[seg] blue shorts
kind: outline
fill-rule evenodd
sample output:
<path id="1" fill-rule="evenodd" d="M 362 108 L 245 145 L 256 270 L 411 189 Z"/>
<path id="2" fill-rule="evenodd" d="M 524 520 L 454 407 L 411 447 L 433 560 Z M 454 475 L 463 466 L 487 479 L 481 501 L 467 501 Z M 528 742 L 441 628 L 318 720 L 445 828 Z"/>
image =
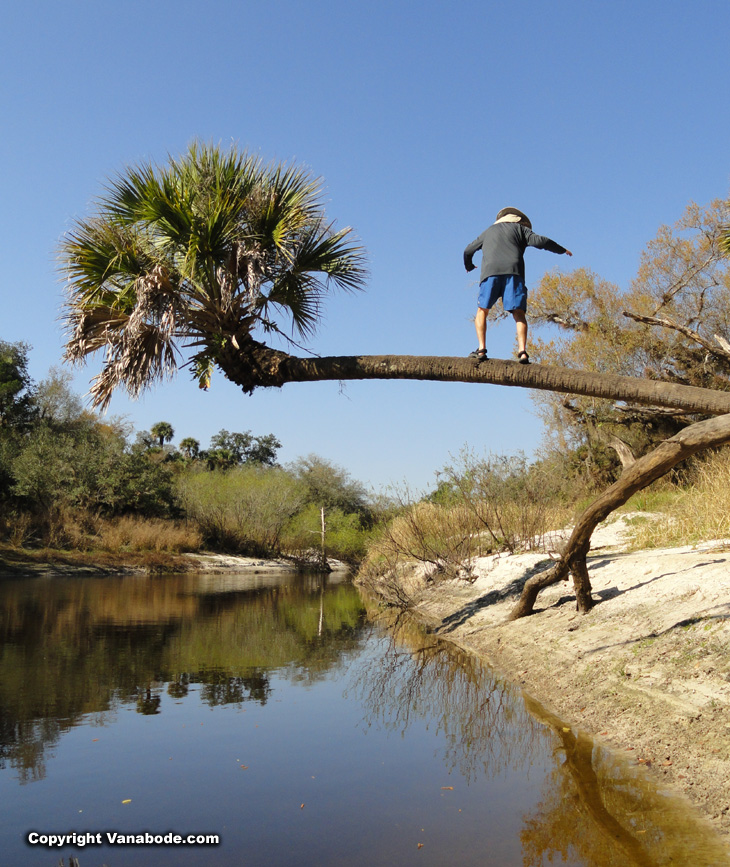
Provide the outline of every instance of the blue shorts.
<path id="1" fill-rule="evenodd" d="M 502 298 L 504 311 L 522 310 L 526 312 L 527 296 L 527 289 L 523 280 L 519 275 L 507 275 L 490 276 L 480 284 L 478 300 L 478 307 L 485 309 L 491 309 L 498 299 Z"/>

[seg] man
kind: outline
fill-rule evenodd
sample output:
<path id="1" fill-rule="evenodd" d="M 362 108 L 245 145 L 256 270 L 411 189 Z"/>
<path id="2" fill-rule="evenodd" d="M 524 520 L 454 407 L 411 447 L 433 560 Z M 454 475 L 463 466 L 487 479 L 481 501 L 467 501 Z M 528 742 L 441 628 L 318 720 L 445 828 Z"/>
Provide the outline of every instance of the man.
<path id="1" fill-rule="evenodd" d="M 479 362 L 487 358 L 486 341 L 487 318 L 492 307 L 498 299 L 502 298 L 504 310 L 512 313 L 516 326 L 519 363 L 529 364 L 529 356 L 526 350 L 527 334 L 526 308 L 527 290 L 525 283 L 524 252 L 528 246 L 544 249 L 557 254 L 573 255 L 570 251 L 548 238 L 533 233 L 531 223 L 525 214 L 515 208 L 508 207 L 499 211 L 495 222 L 464 250 L 464 262 L 467 272 L 475 269 L 472 259 L 475 252 L 481 248 L 482 256 L 478 309 L 475 319 L 475 324 L 479 347 L 469 355 Z"/>

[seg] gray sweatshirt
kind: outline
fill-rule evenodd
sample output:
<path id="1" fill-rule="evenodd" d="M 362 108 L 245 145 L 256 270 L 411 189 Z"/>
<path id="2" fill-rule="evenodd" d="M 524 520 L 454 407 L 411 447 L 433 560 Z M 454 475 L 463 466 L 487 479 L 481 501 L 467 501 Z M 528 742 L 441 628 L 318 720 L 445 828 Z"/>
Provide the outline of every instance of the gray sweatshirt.
<path id="1" fill-rule="evenodd" d="M 482 257 L 480 283 L 492 275 L 517 275 L 525 279 L 524 252 L 528 246 L 546 250 L 558 254 L 565 254 L 567 249 L 548 238 L 537 234 L 519 223 L 501 222 L 492 225 L 481 234 L 478 238 L 468 245 L 464 252 L 464 262 L 466 270 L 471 272 L 475 267 L 471 261 L 476 250 L 482 249 Z"/>

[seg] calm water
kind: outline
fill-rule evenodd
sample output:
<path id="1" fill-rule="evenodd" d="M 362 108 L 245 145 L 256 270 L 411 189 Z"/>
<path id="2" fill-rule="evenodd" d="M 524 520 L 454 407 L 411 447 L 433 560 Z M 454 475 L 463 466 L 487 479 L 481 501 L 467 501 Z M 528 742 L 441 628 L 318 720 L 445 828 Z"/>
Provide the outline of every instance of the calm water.
<path id="1" fill-rule="evenodd" d="M 704 824 L 683 804 L 653 789 L 637 768 L 630 768 L 498 680 L 474 658 L 367 604 L 346 580 L 265 576 L 2 580 L 0 592 L 0 865 L 58 865 L 60 859 L 78 858 L 80 867 L 143 865 L 516 865 L 724 865 L 728 860 Z M 94 845 L 51 848 L 26 843 L 27 833 L 52 834 L 219 835 L 220 845 Z"/>

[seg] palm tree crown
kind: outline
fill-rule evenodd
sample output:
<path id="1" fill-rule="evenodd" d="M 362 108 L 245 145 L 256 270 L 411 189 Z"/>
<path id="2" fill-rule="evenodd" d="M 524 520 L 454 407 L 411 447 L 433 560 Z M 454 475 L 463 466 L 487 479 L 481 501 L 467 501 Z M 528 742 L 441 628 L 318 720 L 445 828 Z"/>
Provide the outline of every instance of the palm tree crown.
<path id="1" fill-rule="evenodd" d="M 172 440 L 174 436 L 174 430 L 172 426 L 169 422 L 162 421 L 156 423 L 150 428 L 150 432 L 159 442 L 160 448 L 163 448 L 165 442 L 168 442 Z"/>
<path id="2" fill-rule="evenodd" d="M 182 347 L 190 349 L 190 362 L 201 387 L 206 387 L 220 351 L 245 345 L 255 328 L 283 333 L 282 323 L 289 323 L 292 333 L 306 338 L 315 331 L 323 298 L 332 286 L 350 291 L 362 287 L 365 277 L 363 249 L 354 242 L 350 227 L 337 231 L 326 221 L 321 199 L 321 182 L 302 168 L 263 164 L 258 157 L 195 142 L 181 158 L 171 158 L 164 167 L 147 164 L 127 169 L 109 184 L 93 217 L 78 222 L 61 245 L 61 258 L 69 283 L 64 317 L 68 331 L 66 358 L 77 362 L 104 348 L 105 362 L 91 389 L 94 405 L 106 407 L 115 388 L 122 386 L 133 396 L 176 371 Z"/>

